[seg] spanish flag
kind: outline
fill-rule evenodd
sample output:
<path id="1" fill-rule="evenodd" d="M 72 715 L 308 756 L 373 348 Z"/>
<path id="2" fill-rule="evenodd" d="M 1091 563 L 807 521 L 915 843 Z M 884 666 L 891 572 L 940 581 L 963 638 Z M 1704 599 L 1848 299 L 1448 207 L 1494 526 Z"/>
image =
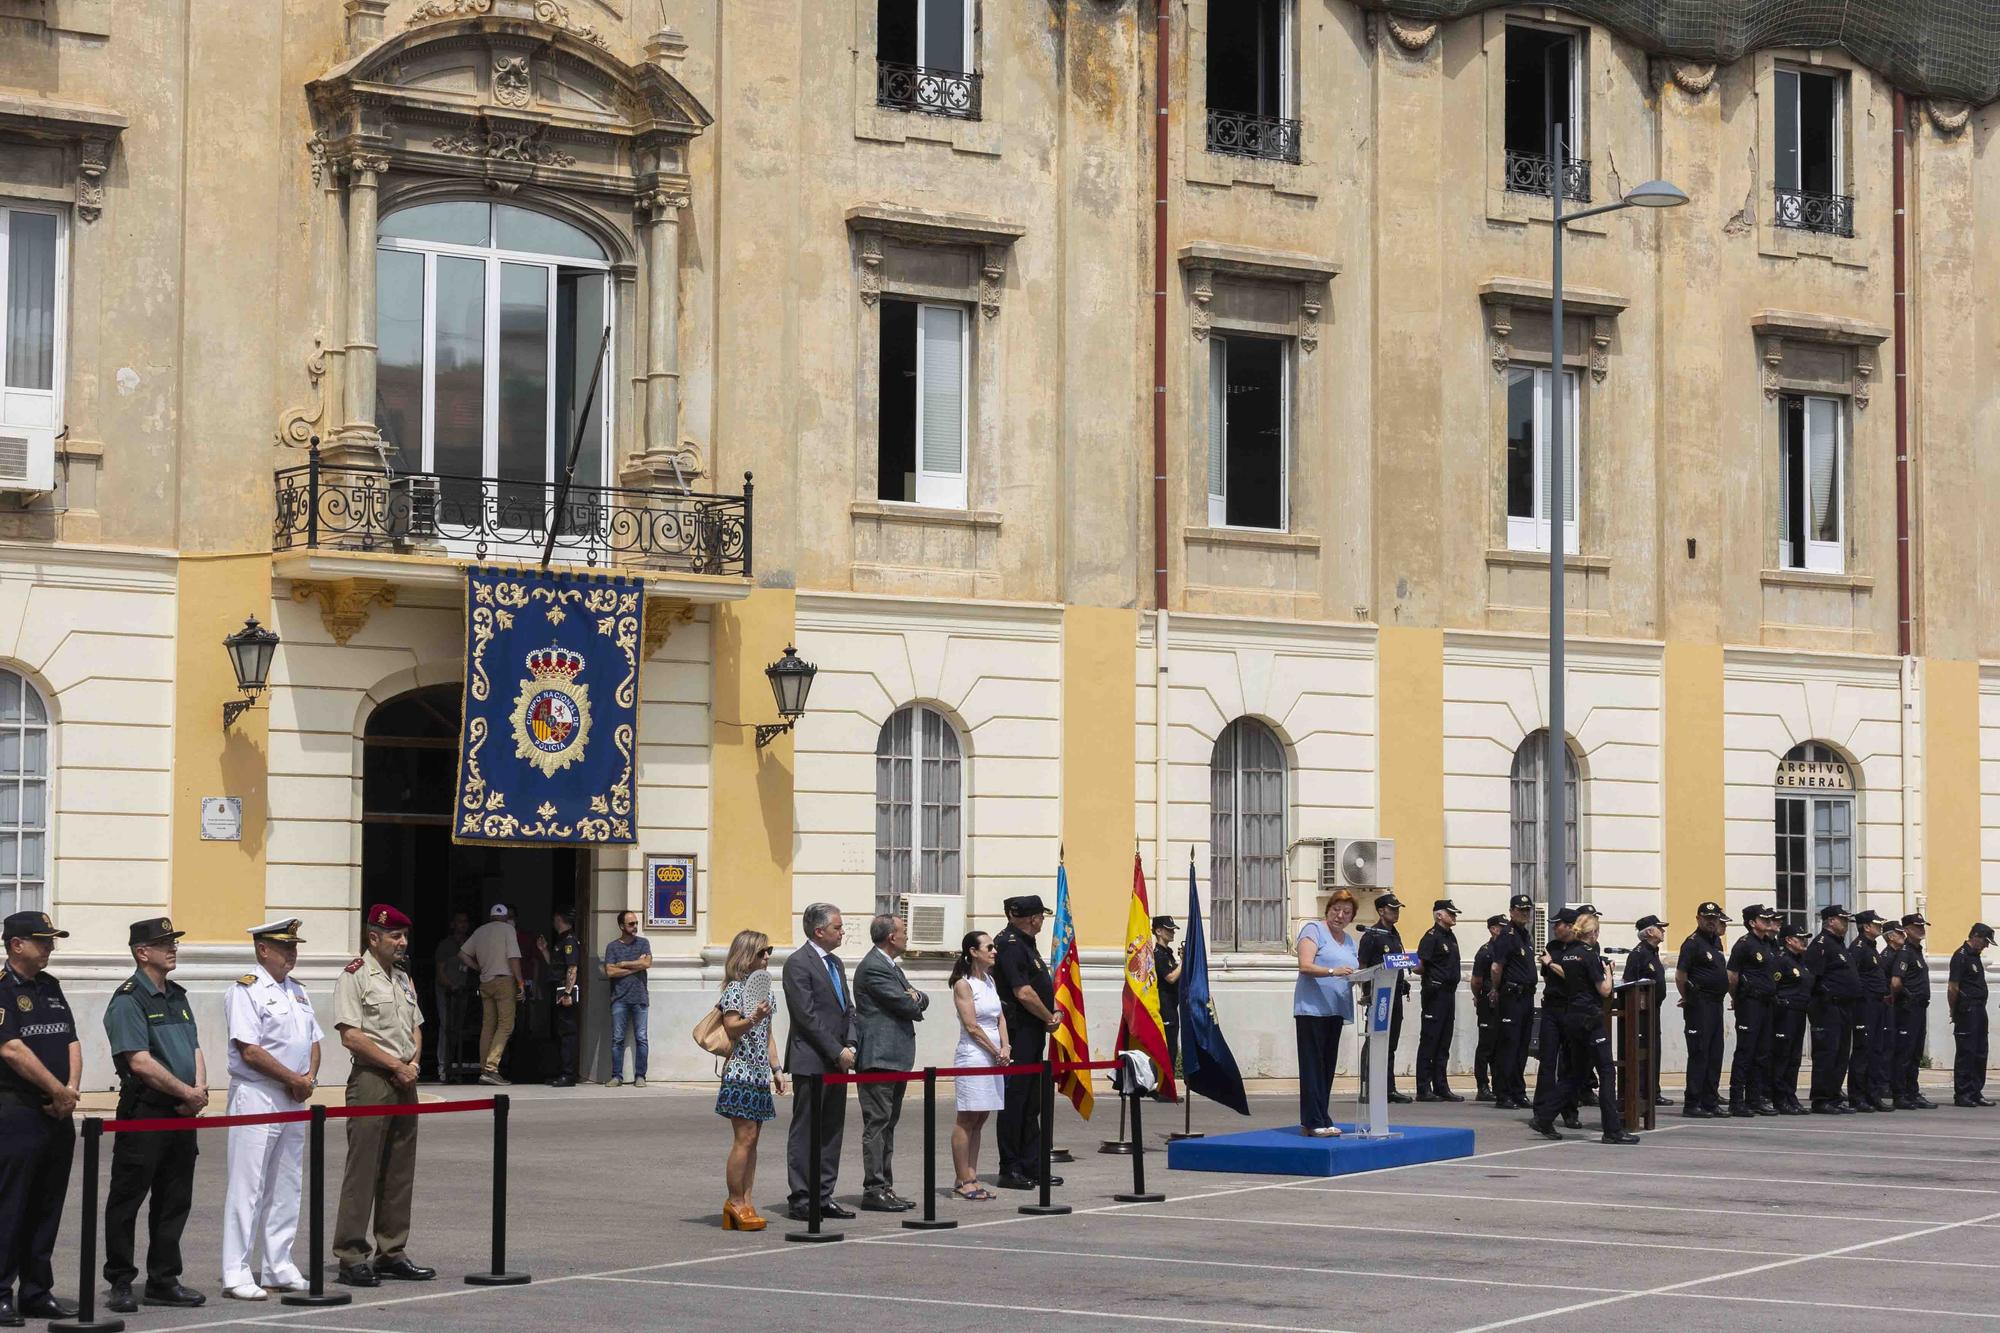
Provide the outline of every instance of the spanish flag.
<path id="1" fill-rule="evenodd" d="M 1062 1021 L 1052 1040 L 1058 1060 L 1085 1064 L 1090 1060 L 1083 998 L 1066 869 L 1059 859 L 1053 952 L 1056 1006 Z M 1088 1071 L 1072 1070 L 1057 1076 L 1057 1087 L 1069 1097 L 1078 1113 L 1088 1120 L 1095 1104 Z"/>
<path id="2" fill-rule="evenodd" d="M 1159 1090 L 1166 1099 L 1177 1100 L 1173 1062 L 1169 1056 L 1159 1004 L 1158 982 L 1155 970 L 1152 919 L 1140 856 L 1135 852 L 1133 893 L 1129 909 L 1125 948 L 1125 983 L 1117 1048 L 1143 1050 L 1152 1060 L 1158 1074 Z"/>

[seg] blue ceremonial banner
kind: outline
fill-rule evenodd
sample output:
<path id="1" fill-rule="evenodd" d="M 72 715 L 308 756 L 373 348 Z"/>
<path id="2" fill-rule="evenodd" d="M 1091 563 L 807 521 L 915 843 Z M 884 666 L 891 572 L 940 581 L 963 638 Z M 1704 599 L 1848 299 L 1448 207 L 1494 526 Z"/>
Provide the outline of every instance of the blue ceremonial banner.
<path id="1" fill-rule="evenodd" d="M 1210 991 L 1204 930 L 1193 862 L 1189 865 L 1188 933 L 1182 961 L 1180 1044 L 1184 1086 L 1246 1116 L 1250 1114 L 1240 1070 L 1219 1027 Z"/>
<path id="2" fill-rule="evenodd" d="M 634 772 L 643 582 L 635 579 L 481 567 L 468 569 L 466 674 L 454 840 L 465 843 L 601 845 L 635 843 Z"/>

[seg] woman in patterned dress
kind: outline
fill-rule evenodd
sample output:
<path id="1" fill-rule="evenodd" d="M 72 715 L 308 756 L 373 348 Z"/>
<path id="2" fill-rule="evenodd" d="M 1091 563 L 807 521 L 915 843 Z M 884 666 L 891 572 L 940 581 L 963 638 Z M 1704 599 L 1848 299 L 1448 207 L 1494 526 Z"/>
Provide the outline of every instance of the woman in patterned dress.
<path id="1" fill-rule="evenodd" d="M 722 1213 L 722 1228 L 748 1231 L 763 1230 L 767 1224 L 751 1202 L 761 1124 L 774 1118 L 773 1090 L 782 1095 L 786 1089 L 783 1074 L 773 1069 L 770 1056 L 771 982 L 766 968 L 772 949 L 766 934 L 745 929 L 734 937 L 725 962 L 725 986 L 718 1003 L 733 1050 L 722 1072 L 715 1112 L 729 1120 L 734 1136 L 725 1167 L 728 1196 Z"/>

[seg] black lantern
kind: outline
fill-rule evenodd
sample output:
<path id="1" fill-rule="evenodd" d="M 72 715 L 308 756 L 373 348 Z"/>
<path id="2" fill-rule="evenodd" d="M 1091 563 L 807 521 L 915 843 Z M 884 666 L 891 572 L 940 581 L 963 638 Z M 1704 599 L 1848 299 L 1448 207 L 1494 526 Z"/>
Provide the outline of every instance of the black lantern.
<path id="1" fill-rule="evenodd" d="M 799 658 L 795 647 L 789 645 L 781 658 L 767 667 L 765 673 L 771 685 L 779 714 L 786 720 L 780 724 L 759 724 L 756 729 L 757 746 L 761 749 L 778 736 L 789 732 L 804 713 L 812 684 L 817 672 L 816 666 Z"/>
<path id="2" fill-rule="evenodd" d="M 252 706 L 257 695 L 267 688 L 271 664 L 280 641 L 278 634 L 261 626 L 254 615 L 247 618 L 242 629 L 226 637 L 223 644 L 229 655 L 238 687 L 247 697 L 224 703 L 223 713 L 225 731 L 245 711 Z"/>

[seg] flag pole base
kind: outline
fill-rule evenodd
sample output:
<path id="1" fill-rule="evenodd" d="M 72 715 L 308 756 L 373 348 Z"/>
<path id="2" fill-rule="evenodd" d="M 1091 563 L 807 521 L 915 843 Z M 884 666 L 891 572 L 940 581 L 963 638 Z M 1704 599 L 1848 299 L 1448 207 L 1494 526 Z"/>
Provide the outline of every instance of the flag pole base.
<path id="1" fill-rule="evenodd" d="M 1035 1216 L 1065 1215 L 1072 1212 L 1071 1205 L 1050 1203 L 1046 1205 L 1039 1204 L 1023 1205 L 1016 1210 L 1021 1214 Z"/>
<path id="2" fill-rule="evenodd" d="M 1132 1149 L 1130 1143 L 1124 1140 L 1103 1141 L 1098 1151 L 1100 1155 L 1129 1155 Z"/>
<path id="3" fill-rule="evenodd" d="M 819 1231 L 790 1231 L 785 1234 L 785 1240 L 789 1242 L 810 1243 L 827 1243 L 843 1241 L 843 1234 L 839 1232 Z"/>
<path id="4" fill-rule="evenodd" d="M 1155 1203 L 1165 1201 L 1166 1196 L 1162 1193 L 1148 1192 L 1146 1193 L 1119 1193 L 1112 1196 L 1117 1203 Z"/>
<path id="5" fill-rule="evenodd" d="M 1074 1163 L 1075 1158 L 1069 1149 L 1054 1146 L 1049 1153 L 1049 1157 L 1052 1162 L 1068 1164 Z"/>
<path id="6" fill-rule="evenodd" d="M 324 1291 L 316 1294 L 310 1292 L 300 1293 L 289 1293 L 279 1298 L 282 1305 L 295 1307 L 324 1308 L 351 1304 L 351 1294 L 343 1291 Z"/>
<path id="7" fill-rule="evenodd" d="M 1167 1135 L 1167 1141 L 1172 1142 L 1206 1138 L 1205 1134 L 1201 1132 L 1188 1132 L 1174 1131 Z"/>
<path id="8" fill-rule="evenodd" d="M 923 1219 L 905 1220 L 900 1224 L 904 1229 L 917 1230 L 937 1230 L 952 1229 L 958 1227 L 958 1221 L 951 1219 Z"/>
<path id="9" fill-rule="evenodd" d="M 531 1281 L 531 1275 L 524 1272 L 502 1271 L 504 1272 L 482 1272 L 465 1275 L 465 1284 L 484 1287 L 525 1285 Z"/>

